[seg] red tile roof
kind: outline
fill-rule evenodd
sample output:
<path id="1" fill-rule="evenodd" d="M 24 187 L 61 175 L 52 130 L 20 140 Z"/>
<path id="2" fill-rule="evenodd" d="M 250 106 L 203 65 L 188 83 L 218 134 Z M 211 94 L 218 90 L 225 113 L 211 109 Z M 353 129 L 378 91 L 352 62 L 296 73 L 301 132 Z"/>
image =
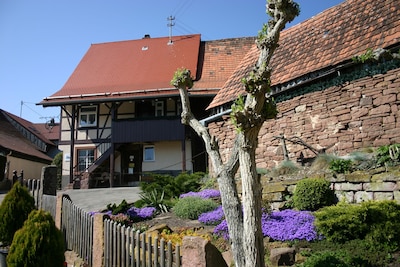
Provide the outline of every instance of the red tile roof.
<path id="1" fill-rule="evenodd" d="M 255 42 L 255 37 L 247 37 L 245 38 L 234 38 L 202 42 L 201 46 L 200 59 L 201 57 L 200 63 L 198 79 L 194 84 L 193 89 L 208 88 L 220 89 L 235 69 L 247 52 Z"/>
<path id="2" fill-rule="evenodd" d="M 43 160 L 51 162 L 52 160 L 50 157 L 41 152 L 14 127 L 8 120 L 5 116 L 3 112 L 5 112 L 0 110 L 0 146 L 8 150 L 17 152 L 33 158 L 37 158 Z"/>
<path id="3" fill-rule="evenodd" d="M 170 85 L 174 72 L 179 68 L 184 67 L 190 69 L 195 79 L 195 84 L 190 94 L 199 94 L 215 96 L 217 92 L 216 89 L 220 89 L 243 57 L 254 42 L 254 38 L 236 38 L 202 42 L 199 35 L 173 36 L 173 45 L 167 45 L 169 37 L 157 38 L 147 38 L 136 40 L 96 44 L 91 46 L 61 90 L 39 103 L 45 106 L 50 105 L 59 105 L 63 103 L 90 101 L 94 100 L 101 101 L 138 98 L 161 95 L 179 95 L 178 91 Z"/>
<path id="4" fill-rule="evenodd" d="M 365 53 L 367 49 L 385 48 L 400 42 L 400 0 L 392 0 L 378 1 L 374 0 L 348 0 L 338 5 L 328 9 L 318 15 L 288 29 L 282 31 L 278 48 L 271 61 L 273 72 L 271 78 L 272 85 L 284 83 L 309 73 L 328 67 L 333 66 L 350 59 L 354 56 Z M 211 103 L 208 108 L 219 106 L 234 100 L 240 94 L 244 93 L 242 84 L 240 80 L 250 71 L 258 58 L 258 50 L 254 45 Z"/>
<path id="5" fill-rule="evenodd" d="M 49 127 L 46 123 L 35 123 L 34 126 L 45 138 L 51 141 L 55 141 L 60 139 L 60 125 L 61 124 L 57 123 L 55 125 L 50 128 Z"/>
<path id="6" fill-rule="evenodd" d="M 32 123 L 31 122 L 24 119 L 6 111 L 2 110 L 2 111 L 5 115 L 10 117 L 13 120 L 30 132 L 38 138 L 45 143 L 52 145 L 54 145 L 54 143 L 48 138 L 44 135 L 41 127 L 36 124 Z"/>

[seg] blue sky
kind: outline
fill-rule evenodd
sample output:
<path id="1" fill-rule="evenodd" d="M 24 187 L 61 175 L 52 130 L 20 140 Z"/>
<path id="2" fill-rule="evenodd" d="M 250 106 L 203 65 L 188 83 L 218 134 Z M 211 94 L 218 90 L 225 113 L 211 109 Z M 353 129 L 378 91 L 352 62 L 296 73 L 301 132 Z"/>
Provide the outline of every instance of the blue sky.
<path id="1" fill-rule="evenodd" d="M 140 39 L 146 34 L 156 37 L 168 36 L 169 32 L 167 17 L 175 16 L 175 25 L 172 29 L 172 35 L 196 34 L 200 33 L 203 40 L 212 40 L 236 37 L 255 36 L 269 17 L 265 13 L 265 1 L 261 0 L 223 0 L 149 0 L 145 1 L 129 0 L 108 1 L 104 0 L 0 0 L 0 89 L 1 93 L 0 108 L 35 123 L 44 122 L 52 117 L 59 121 L 59 108 L 43 108 L 35 104 L 59 90 L 64 84 L 88 49 L 91 44 L 123 40 Z M 319 13 L 328 8 L 344 1 L 342 0 L 297 0 L 301 8 L 301 14 L 291 25 L 296 24 Z"/>

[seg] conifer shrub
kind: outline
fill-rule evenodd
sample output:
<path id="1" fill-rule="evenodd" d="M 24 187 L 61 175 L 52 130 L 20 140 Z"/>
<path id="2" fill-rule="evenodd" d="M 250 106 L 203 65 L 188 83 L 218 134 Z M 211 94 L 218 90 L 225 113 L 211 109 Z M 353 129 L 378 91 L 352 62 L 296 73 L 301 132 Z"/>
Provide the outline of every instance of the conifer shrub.
<path id="1" fill-rule="evenodd" d="M 56 228 L 54 221 L 50 213 L 42 210 L 34 210 L 29 215 L 22 228 L 16 232 L 7 257 L 7 265 L 14 267 L 26 267 L 24 266 L 36 267 L 49 266 L 60 267 L 64 266 L 64 262 L 65 258 L 64 253 L 64 243 L 62 234 L 60 230 Z"/>
<path id="2" fill-rule="evenodd" d="M 183 198 L 180 198 L 173 208 L 173 212 L 179 217 L 193 220 L 198 219 L 199 216 L 203 213 L 211 211 L 215 209 L 220 205 L 216 203 L 216 202 L 210 199 L 204 199 L 200 197 L 187 197 Z"/>
<path id="3" fill-rule="evenodd" d="M 34 198 L 30 194 L 27 188 L 23 186 L 18 182 L 16 182 L 9 192 L 5 196 L 0 206 L 0 241 L 7 245 L 11 243 L 15 232 L 22 227 L 24 222 L 28 217 L 31 211 L 35 209 Z"/>
<path id="4" fill-rule="evenodd" d="M 322 178 L 305 178 L 297 183 L 293 196 L 293 206 L 297 209 L 302 210 L 315 211 L 322 207 L 329 206 L 335 203 L 335 198 L 334 191 L 330 189 L 330 182 Z"/>
<path id="5" fill-rule="evenodd" d="M 354 204 L 340 203 L 335 206 L 327 207 L 315 212 L 316 220 L 315 224 L 319 233 L 323 235 L 329 241 L 341 243 L 356 239 L 364 240 L 365 243 L 371 247 L 375 247 L 378 245 L 387 247 L 390 250 L 398 250 L 400 247 L 400 205 L 393 201 L 371 201 L 358 204 Z"/>

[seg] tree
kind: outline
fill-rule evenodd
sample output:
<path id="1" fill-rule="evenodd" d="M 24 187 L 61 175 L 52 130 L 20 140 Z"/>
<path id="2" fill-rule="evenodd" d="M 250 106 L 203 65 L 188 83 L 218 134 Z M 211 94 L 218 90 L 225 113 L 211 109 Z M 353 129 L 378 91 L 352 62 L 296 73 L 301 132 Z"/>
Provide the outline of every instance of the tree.
<path id="1" fill-rule="evenodd" d="M 64 242 L 62 232 L 56 227 L 53 219 L 50 213 L 42 210 L 33 210 L 29 215 L 22 228 L 17 231 L 14 236 L 7 259 L 7 266 L 20 267 L 27 266 L 34 267 L 39 266 L 49 266 L 60 267 L 64 266 Z"/>
<path id="2" fill-rule="evenodd" d="M 18 230 L 22 227 L 24 222 L 28 217 L 32 210 L 35 210 L 35 203 L 34 199 L 31 195 L 26 187 L 21 185 L 18 181 L 13 186 L 11 190 L 7 193 L 2 202 L 0 206 L 0 241 L 7 245 L 8 245 L 12 242 L 14 234 Z"/>
<path id="3" fill-rule="evenodd" d="M 187 89 L 191 88 L 193 84 L 190 71 L 186 69 L 177 70 L 172 80 L 171 84 L 179 90 L 182 104 L 182 123 L 189 125 L 203 140 L 217 179 L 221 193 L 221 199 L 228 227 L 234 259 L 236 266 L 264 266 L 264 252 L 263 237 L 261 229 L 261 199 L 262 187 L 258 177 L 255 160 L 256 150 L 258 143 L 258 134 L 264 121 L 276 117 L 277 111 L 273 99 L 269 96 L 271 68 L 269 68 L 269 63 L 275 50 L 278 46 L 280 31 L 299 14 L 299 5 L 291 0 L 268 0 L 266 6 L 267 12 L 271 17 L 268 23 L 263 25 L 256 42 L 260 52 L 258 60 L 255 66 L 248 76 L 242 80 L 246 94 L 245 98 L 239 97 L 232 107 L 231 118 L 237 129 L 237 133 L 230 156 L 225 163 L 223 162 L 215 136 L 211 136 L 207 128 L 200 123 L 192 114 Z M 234 177 L 239 168 L 242 181 L 242 202 L 239 198 Z"/>

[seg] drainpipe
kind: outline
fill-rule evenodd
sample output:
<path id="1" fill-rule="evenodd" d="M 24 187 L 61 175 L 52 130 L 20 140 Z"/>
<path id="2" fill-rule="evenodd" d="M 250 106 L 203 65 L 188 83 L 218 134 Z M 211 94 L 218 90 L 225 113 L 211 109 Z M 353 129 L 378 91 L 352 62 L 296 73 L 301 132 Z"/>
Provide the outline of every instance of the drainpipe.
<path id="1" fill-rule="evenodd" d="M 182 172 L 186 172 L 186 139 L 184 134 L 184 137 L 182 141 L 181 140 L 182 147 L 181 145 L 182 153 Z M 185 133 L 186 131 L 186 126 L 185 128 Z"/>
<path id="2" fill-rule="evenodd" d="M 227 109 L 229 110 L 226 110 L 222 112 L 216 114 L 206 118 L 202 120 L 200 120 L 200 123 L 204 126 L 206 126 L 211 122 L 220 118 L 225 115 L 229 114 L 233 111 L 231 109 Z"/>
<path id="3" fill-rule="evenodd" d="M 72 105 L 71 124 L 71 130 L 70 137 L 71 141 L 70 146 L 70 183 L 73 183 L 74 179 L 74 155 L 75 137 L 75 122 L 76 116 L 75 118 L 76 112 L 76 106 L 74 105 Z"/>
<path id="4" fill-rule="evenodd" d="M 110 182 L 109 180 L 110 187 L 113 187 L 114 185 L 114 181 L 115 163 L 115 157 L 114 152 L 115 154 L 115 148 L 112 136 L 111 137 L 111 145 L 110 150 L 111 148 L 110 161 Z M 115 118 L 115 105 L 113 102 L 111 109 L 111 134 L 112 134 Z"/>

